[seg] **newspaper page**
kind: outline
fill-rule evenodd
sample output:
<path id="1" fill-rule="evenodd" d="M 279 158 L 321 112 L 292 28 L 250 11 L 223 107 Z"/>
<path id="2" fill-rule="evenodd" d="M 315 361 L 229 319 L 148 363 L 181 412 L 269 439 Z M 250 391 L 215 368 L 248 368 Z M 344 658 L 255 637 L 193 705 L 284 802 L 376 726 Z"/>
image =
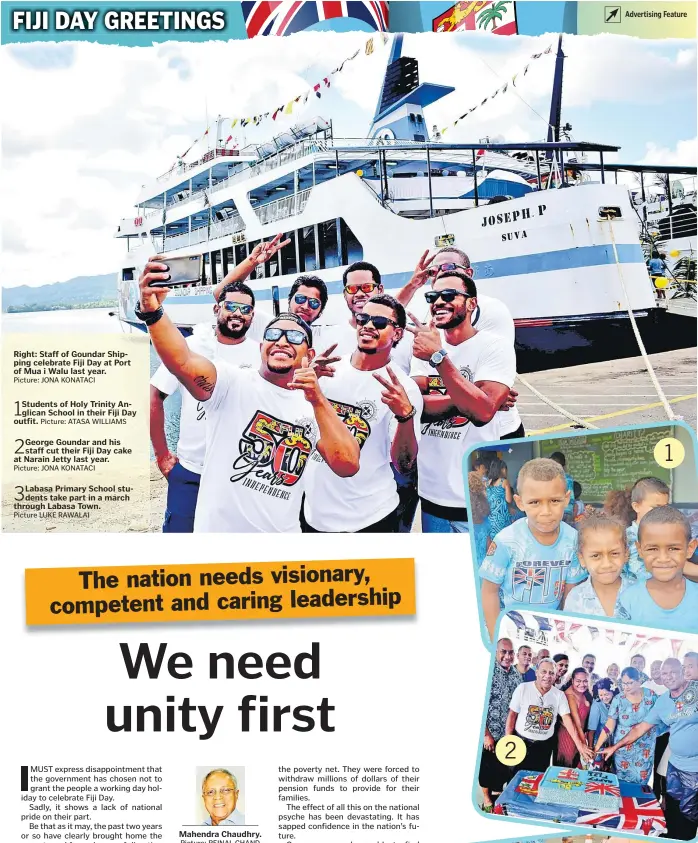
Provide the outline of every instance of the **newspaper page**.
<path id="1" fill-rule="evenodd" d="M 296 2 L 147 3 L 2 2 L 2 517 L 4 681 L 3 839 L 11 843 L 150 841 L 341 843 L 599 842 L 648 837 L 694 840 L 698 829 L 698 479 L 696 455 L 696 3 L 690 2 Z"/>

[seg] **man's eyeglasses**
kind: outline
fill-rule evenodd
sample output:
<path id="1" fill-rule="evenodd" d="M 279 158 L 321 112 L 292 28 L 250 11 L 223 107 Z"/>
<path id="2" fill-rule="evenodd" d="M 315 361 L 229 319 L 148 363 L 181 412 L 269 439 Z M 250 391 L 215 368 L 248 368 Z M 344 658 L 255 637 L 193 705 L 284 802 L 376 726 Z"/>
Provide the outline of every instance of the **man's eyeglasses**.
<path id="1" fill-rule="evenodd" d="M 389 323 L 395 327 L 399 327 L 396 321 L 384 316 L 372 316 L 364 313 L 360 313 L 355 316 L 357 324 L 361 327 L 366 326 L 369 322 L 373 324 L 376 329 L 380 331 L 386 328 Z"/>
<path id="2" fill-rule="evenodd" d="M 300 345 L 309 340 L 304 331 L 295 329 L 283 329 L 275 327 L 268 327 L 264 333 L 264 340 L 267 342 L 277 342 L 283 335 L 291 345 Z"/>
<path id="3" fill-rule="evenodd" d="M 445 262 L 440 264 L 431 266 L 427 271 L 427 277 L 432 278 L 436 277 L 440 272 L 450 272 L 458 269 L 467 270 L 471 267 L 451 262 Z"/>
<path id="4" fill-rule="evenodd" d="M 466 298 L 471 298 L 472 296 L 456 289 L 445 289 L 445 290 L 425 292 L 425 299 L 430 305 L 435 303 L 440 298 L 446 303 L 450 303 L 454 301 L 457 296 L 462 296 Z"/>
<path id="5" fill-rule="evenodd" d="M 295 294 L 294 299 L 295 303 L 301 305 L 307 303 L 312 310 L 318 310 L 321 306 L 321 302 L 319 298 L 309 297 L 303 294 Z"/>
<path id="6" fill-rule="evenodd" d="M 360 284 L 349 284 L 344 287 L 344 292 L 354 295 L 360 291 L 366 294 L 369 294 L 375 290 L 378 285 L 372 281 Z"/>
<path id="7" fill-rule="evenodd" d="M 249 315 L 253 310 L 253 305 L 246 304 L 242 304 L 237 302 L 228 301 L 224 301 L 222 305 L 226 310 L 233 313 L 239 310 L 242 315 Z"/>
<path id="8" fill-rule="evenodd" d="M 208 798 L 212 798 L 218 795 L 223 797 L 227 797 L 234 793 L 236 789 L 227 787 L 228 788 L 221 788 L 219 791 L 212 789 L 204 791 L 204 796 Z"/>

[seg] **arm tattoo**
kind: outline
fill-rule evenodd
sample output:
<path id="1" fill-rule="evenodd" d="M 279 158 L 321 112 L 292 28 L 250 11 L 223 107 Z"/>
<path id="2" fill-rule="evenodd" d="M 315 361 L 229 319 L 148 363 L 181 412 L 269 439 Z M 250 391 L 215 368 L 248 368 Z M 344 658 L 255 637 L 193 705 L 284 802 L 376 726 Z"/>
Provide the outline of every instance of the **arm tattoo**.
<path id="1" fill-rule="evenodd" d="M 198 376 L 194 378 L 194 384 L 199 388 L 205 392 L 210 394 L 214 391 L 215 383 L 211 383 L 205 376 Z"/>

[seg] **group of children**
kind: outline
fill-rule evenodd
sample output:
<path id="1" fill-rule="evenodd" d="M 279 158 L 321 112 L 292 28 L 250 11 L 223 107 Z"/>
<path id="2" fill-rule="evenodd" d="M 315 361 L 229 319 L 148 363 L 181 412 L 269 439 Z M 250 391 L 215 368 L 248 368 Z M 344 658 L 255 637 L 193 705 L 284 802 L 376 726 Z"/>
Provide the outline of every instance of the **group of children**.
<path id="1" fill-rule="evenodd" d="M 679 510 L 670 505 L 670 487 L 655 477 L 640 478 L 629 491 L 610 493 L 600 511 L 587 512 L 572 525 L 565 522 L 571 496 L 568 476 L 560 463 L 545 457 L 527 461 L 519 471 L 514 502 L 524 516 L 503 529 L 490 542 L 480 568 L 482 604 L 485 621 L 491 637 L 500 609 L 562 609 L 577 614 L 624 618 L 634 623 L 698 633 L 698 564 L 691 561 L 698 542 L 692 538 L 689 519 Z"/>

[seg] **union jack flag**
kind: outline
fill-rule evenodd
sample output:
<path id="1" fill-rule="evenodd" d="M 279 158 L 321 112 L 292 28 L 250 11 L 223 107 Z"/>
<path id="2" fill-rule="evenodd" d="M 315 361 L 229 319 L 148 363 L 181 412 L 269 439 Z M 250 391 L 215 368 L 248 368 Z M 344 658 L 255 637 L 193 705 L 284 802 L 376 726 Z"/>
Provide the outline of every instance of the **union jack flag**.
<path id="1" fill-rule="evenodd" d="M 336 0 L 332 2 L 311 2 L 311 0 L 257 0 L 253 2 L 242 1 L 241 5 L 248 37 L 260 35 L 287 35 L 304 30 L 322 21 L 337 18 L 351 18 L 363 21 L 377 31 L 388 31 L 389 16 L 387 0 L 379 2 L 356 2 L 352 0 Z"/>
<path id="2" fill-rule="evenodd" d="M 596 794 L 603 796 L 613 796 L 620 797 L 620 789 L 618 786 L 602 783 L 588 783 L 585 789 L 585 793 Z"/>
<path id="3" fill-rule="evenodd" d="M 526 568 L 524 569 L 515 569 L 513 576 L 513 581 L 516 586 L 522 584 L 526 586 L 545 585 L 546 579 L 546 568 Z"/>
<path id="4" fill-rule="evenodd" d="M 666 832 L 666 822 L 659 802 L 652 796 L 646 797 L 622 797 L 620 813 L 612 812 L 596 812 L 581 810 L 575 823 L 579 824 L 618 829 L 640 831 L 646 835 L 657 836 Z"/>

